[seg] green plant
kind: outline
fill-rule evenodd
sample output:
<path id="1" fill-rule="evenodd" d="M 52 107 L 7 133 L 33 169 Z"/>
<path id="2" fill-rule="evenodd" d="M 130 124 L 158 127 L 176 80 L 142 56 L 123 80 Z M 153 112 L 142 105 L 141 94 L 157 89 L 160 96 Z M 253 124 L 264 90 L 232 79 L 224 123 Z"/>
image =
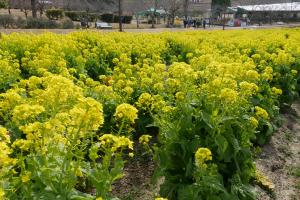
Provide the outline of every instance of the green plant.
<path id="1" fill-rule="evenodd" d="M 21 28 L 21 29 L 26 27 L 27 22 L 26 19 L 22 18 L 23 17 L 18 17 L 16 21 L 16 26 L 17 28 Z"/>
<path id="2" fill-rule="evenodd" d="M 107 14 L 102 14 L 101 16 L 101 20 L 108 23 L 113 23 L 114 21 L 114 15 L 113 14 L 105 13 Z"/>
<path id="3" fill-rule="evenodd" d="M 132 16 L 124 16 L 120 17 L 122 18 L 122 23 L 130 24 L 132 20 Z M 114 23 L 118 23 L 119 21 L 119 16 L 115 15 L 113 17 L 113 21 Z"/>
<path id="4" fill-rule="evenodd" d="M 65 11 L 64 13 L 66 17 L 70 18 L 72 21 L 79 21 L 84 17 L 85 17 L 87 13 L 84 11 Z"/>
<path id="5" fill-rule="evenodd" d="M 74 24 L 72 20 L 68 19 L 64 20 L 61 22 L 61 24 L 63 29 L 73 29 L 74 28 Z"/>
<path id="6" fill-rule="evenodd" d="M 46 15 L 48 19 L 53 20 L 57 20 L 62 18 L 63 16 L 63 10 L 59 9 L 50 9 L 46 10 Z"/>
<path id="7" fill-rule="evenodd" d="M 165 177 L 165 181 L 161 187 L 160 194 L 171 199 L 207 199 L 213 197 L 217 199 L 253 199 L 253 195 L 251 191 L 251 187 L 247 184 L 254 171 L 254 167 L 251 161 L 251 152 L 249 147 L 242 145 L 254 135 L 243 131 L 243 120 L 239 121 L 236 118 L 234 122 L 227 121 L 234 118 L 220 119 L 220 127 L 215 126 L 213 121 L 205 111 L 200 111 L 204 108 L 197 105 L 187 105 L 180 107 L 180 113 L 174 115 L 178 117 L 158 119 L 158 125 L 162 131 L 160 141 L 163 144 L 156 150 L 156 160 L 159 164 L 158 172 Z M 212 150 L 213 164 L 211 168 L 212 172 L 198 171 L 193 158 L 196 151 L 200 147 L 207 147 Z M 242 131 L 244 141 L 240 140 L 241 135 L 237 134 Z M 169 124 L 161 124 L 162 120 Z"/>
<path id="8" fill-rule="evenodd" d="M 0 15 L 0 24 L 3 28 L 7 29 L 5 28 L 13 27 L 15 23 L 15 21 L 12 15 Z"/>
<path id="9" fill-rule="evenodd" d="M 40 18 L 40 19 L 29 17 L 28 17 L 26 21 L 26 27 L 24 28 L 32 29 L 36 29 L 47 28 L 51 29 L 55 28 L 59 28 L 59 24 L 54 21 L 46 19 Z"/>

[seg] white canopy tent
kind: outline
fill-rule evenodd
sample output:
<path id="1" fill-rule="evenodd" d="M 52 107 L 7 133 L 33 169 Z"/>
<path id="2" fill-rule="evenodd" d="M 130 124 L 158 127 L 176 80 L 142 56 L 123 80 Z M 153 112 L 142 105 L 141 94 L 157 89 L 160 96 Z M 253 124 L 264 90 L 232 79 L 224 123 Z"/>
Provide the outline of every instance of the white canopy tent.
<path id="1" fill-rule="evenodd" d="M 300 11 L 300 2 L 294 2 L 290 3 L 286 3 L 270 4 L 255 5 L 237 6 L 237 10 L 243 10 L 249 12 L 258 12 L 275 11 L 279 12 L 290 11 Z"/>

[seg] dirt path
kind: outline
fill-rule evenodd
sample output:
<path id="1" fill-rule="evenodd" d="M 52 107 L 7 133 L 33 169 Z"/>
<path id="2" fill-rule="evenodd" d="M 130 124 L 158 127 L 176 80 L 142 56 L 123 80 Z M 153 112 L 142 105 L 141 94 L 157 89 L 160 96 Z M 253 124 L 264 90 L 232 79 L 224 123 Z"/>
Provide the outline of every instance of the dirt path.
<path id="1" fill-rule="evenodd" d="M 289 111 L 282 115 L 282 125 L 274 134 L 271 139 L 269 143 L 262 148 L 262 152 L 259 157 L 255 162 L 258 170 L 268 177 L 270 181 L 274 183 L 275 189 L 268 193 L 264 191 L 257 187 L 256 188 L 259 192 L 258 200 L 300 200 L 300 139 L 300 102 L 296 102 Z"/>
<path id="2" fill-rule="evenodd" d="M 0 27 L 0 33 L 8 34 L 15 33 L 27 33 L 40 34 L 49 32 L 59 34 L 66 34 L 77 31 L 85 31 L 85 29 L 4 29 Z M 143 28 L 139 29 L 133 28 L 135 26 L 127 26 L 128 28 L 124 27 L 124 32 L 143 33 L 152 33 L 171 32 L 175 32 L 192 31 L 205 30 L 202 28 L 185 28 L 187 29 L 181 28 L 165 28 L 159 27 L 154 29 L 148 28 Z M 240 27 L 226 27 L 225 30 L 229 30 L 250 29 L 270 29 L 291 28 L 296 28 L 300 27 L 300 23 L 294 23 L 296 24 L 275 25 L 277 24 L 271 25 L 256 26 Z M 118 30 L 117 26 L 114 26 L 114 28 L 109 30 L 98 30 L 94 28 L 88 29 L 88 31 L 94 31 L 107 33 L 112 32 L 118 32 Z M 215 27 L 209 27 L 205 29 L 206 31 L 221 30 L 222 30 L 222 27 L 218 26 L 213 26 Z"/>

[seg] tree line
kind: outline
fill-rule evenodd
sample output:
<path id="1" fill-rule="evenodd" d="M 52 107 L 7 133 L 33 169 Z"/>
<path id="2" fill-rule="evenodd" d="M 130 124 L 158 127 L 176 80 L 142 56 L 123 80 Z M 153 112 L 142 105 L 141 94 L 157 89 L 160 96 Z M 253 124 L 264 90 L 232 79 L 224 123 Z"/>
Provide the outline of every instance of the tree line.
<path id="1" fill-rule="evenodd" d="M 166 11 L 167 15 L 168 24 L 173 25 L 175 17 L 180 10 L 182 12 L 185 19 L 187 19 L 189 15 L 189 7 L 193 0 L 139 0 L 135 2 L 134 1 L 132 7 L 135 7 L 135 9 L 140 9 L 139 11 L 146 8 L 153 8 L 152 11 L 153 11 L 151 15 L 152 27 L 153 29 L 155 26 L 155 19 L 157 10 L 161 8 Z M 38 18 L 37 14 L 39 10 L 40 16 L 43 15 L 46 4 L 50 1 L 42 0 L 17 0 L 19 6 L 25 14 L 26 18 L 30 10 L 33 18 Z M 117 10 L 119 17 L 119 30 L 121 31 L 123 30 L 122 23 L 122 16 L 124 12 L 124 0 L 79 0 L 80 5 L 86 5 L 90 4 L 102 6 L 103 5 L 109 5 L 113 7 Z M 231 4 L 231 0 L 212 0 L 212 9 L 222 13 Z M 7 8 L 9 13 L 11 8 L 11 0 L 0 0 L 0 8 Z M 67 10 L 70 6 L 72 0 L 63 0 L 65 5 Z M 127 0 L 128 2 L 131 0 Z"/>

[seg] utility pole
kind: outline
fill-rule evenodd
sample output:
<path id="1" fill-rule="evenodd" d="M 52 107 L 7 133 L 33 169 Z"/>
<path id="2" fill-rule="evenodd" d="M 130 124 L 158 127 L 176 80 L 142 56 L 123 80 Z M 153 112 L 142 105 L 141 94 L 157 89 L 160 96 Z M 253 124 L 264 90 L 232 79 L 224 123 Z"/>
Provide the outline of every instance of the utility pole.
<path id="1" fill-rule="evenodd" d="M 122 32 L 123 31 L 122 22 L 122 8 L 123 8 L 122 4 L 123 2 L 122 1 L 124 0 L 118 0 L 118 6 L 119 14 L 118 12 L 119 16 L 119 32 Z"/>

